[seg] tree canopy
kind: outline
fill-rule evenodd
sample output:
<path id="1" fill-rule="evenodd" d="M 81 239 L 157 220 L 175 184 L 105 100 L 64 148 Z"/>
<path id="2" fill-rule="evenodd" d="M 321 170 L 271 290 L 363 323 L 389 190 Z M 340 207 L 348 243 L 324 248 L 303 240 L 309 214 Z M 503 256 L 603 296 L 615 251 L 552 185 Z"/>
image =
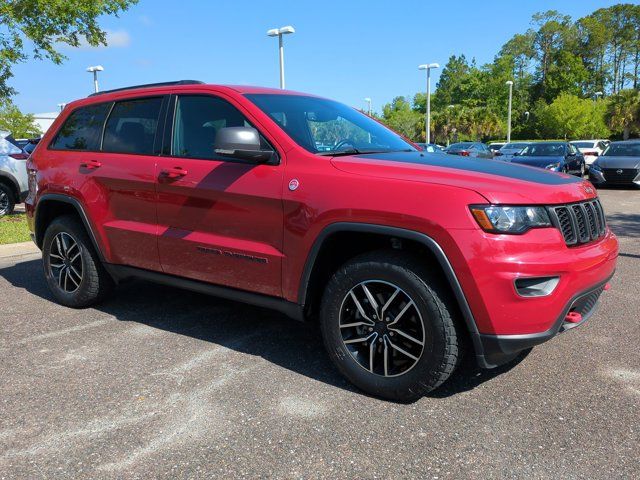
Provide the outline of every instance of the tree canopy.
<path id="1" fill-rule="evenodd" d="M 57 64 L 62 63 L 66 58 L 58 49 L 63 43 L 77 48 L 83 41 L 92 46 L 106 45 L 106 34 L 98 25 L 98 17 L 105 15 L 117 15 L 139 1 L 137 0 L 0 0 L 0 98 L 9 98 L 15 91 L 7 82 L 11 78 L 14 65 L 30 58 L 47 59 Z"/>
<path id="2" fill-rule="evenodd" d="M 512 138 L 570 138 L 612 135 L 625 138 L 639 129 L 640 114 L 633 107 L 637 102 L 633 93 L 640 89 L 640 5 L 618 4 L 607 8 L 601 8 L 582 18 L 576 20 L 555 10 L 533 14 L 529 30 L 515 35 L 504 44 L 491 63 L 480 65 L 463 55 L 452 55 L 444 66 L 432 97 L 432 138 L 442 143 L 454 140 L 478 140 L 505 139 L 508 93 L 505 81 L 513 80 Z M 411 101 L 403 96 L 401 105 L 395 100 L 383 108 L 382 120 L 414 140 L 424 140 L 425 94 L 419 93 Z"/>

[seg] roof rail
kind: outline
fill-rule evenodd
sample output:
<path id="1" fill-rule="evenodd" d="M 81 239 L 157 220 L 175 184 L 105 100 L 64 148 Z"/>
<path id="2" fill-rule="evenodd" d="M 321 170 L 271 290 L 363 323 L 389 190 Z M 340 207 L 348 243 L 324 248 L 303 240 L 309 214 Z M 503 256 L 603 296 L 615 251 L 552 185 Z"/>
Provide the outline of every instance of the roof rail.
<path id="1" fill-rule="evenodd" d="M 204 84 L 204 82 L 195 80 L 181 80 L 177 81 L 165 82 L 146 84 L 138 85 L 118 88 L 114 89 L 101 91 L 94 93 L 90 94 L 89 97 L 110 93 L 129 90 L 136 89 L 145 88 L 160 87 L 180 85 L 187 85 Z"/>

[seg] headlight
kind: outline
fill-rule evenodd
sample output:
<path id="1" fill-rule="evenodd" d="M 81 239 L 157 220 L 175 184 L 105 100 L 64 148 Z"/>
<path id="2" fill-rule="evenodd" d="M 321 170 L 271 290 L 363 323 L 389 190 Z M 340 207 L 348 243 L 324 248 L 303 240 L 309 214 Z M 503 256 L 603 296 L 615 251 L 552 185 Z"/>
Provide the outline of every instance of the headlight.
<path id="1" fill-rule="evenodd" d="M 553 163 L 546 166 L 545 169 L 552 170 L 558 170 L 560 166 L 560 164 L 558 163 Z"/>
<path id="2" fill-rule="evenodd" d="M 536 206 L 471 206 L 471 211 L 478 224 L 486 231 L 494 233 L 501 233 L 522 234 L 532 228 L 552 226 L 547 212 L 544 207 Z"/>

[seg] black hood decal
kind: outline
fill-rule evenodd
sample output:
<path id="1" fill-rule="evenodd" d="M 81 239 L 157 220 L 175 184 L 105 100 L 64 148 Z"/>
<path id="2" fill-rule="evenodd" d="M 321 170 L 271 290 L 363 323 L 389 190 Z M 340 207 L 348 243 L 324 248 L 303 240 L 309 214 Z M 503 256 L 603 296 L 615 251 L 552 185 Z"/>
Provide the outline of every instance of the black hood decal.
<path id="1" fill-rule="evenodd" d="M 512 179 L 547 185 L 559 185 L 577 183 L 582 180 L 572 175 L 568 178 L 553 172 L 538 168 L 530 168 L 504 161 L 445 154 L 441 154 L 418 152 L 392 152 L 386 153 L 363 155 L 354 155 L 354 158 L 365 160 L 376 160 L 391 161 L 457 169 L 462 170 L 505 177 Z"/>

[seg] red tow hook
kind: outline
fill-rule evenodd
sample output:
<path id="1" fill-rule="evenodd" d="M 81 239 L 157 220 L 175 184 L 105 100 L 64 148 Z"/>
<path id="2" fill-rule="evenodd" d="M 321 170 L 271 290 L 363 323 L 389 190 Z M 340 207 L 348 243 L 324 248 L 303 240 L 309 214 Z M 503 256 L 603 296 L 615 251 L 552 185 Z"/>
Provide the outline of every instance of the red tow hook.
<path id="1" fill-rule="evenodd" d="M 607 291 L 611 289 L 611 285 L 610 283 L 606 283 L 604 287 L 604 291 Z"/>
<path id="2" fill-rule="evenodd" d="M 565 321 L 571 323 L 578 323 L 582 321 L 582 316 L 580 313 L 576 312 L 569 312 L 565 318 Z"/>

